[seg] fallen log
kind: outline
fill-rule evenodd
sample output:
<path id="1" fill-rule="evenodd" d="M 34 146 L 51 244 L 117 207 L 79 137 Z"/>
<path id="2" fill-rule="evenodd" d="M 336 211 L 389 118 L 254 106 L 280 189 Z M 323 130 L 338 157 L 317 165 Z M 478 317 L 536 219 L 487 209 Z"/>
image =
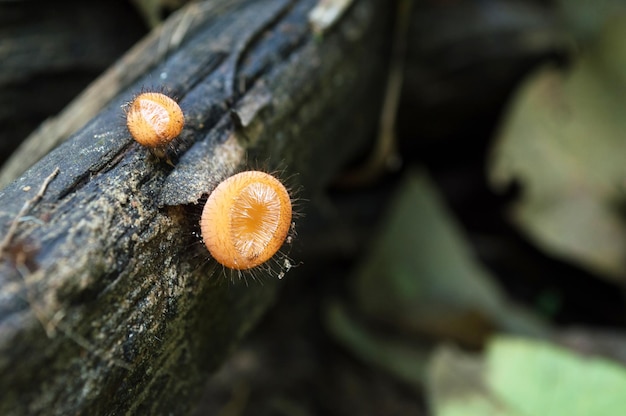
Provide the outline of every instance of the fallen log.
<path id="1" fill-rule="evenodd" d="M 159 51 L 159 58 L 127 86 L 109 85 L 120 90 L 99 113 L 82 128 L 0 192 L 0 414 L 179 414 L 188 412 L 199 389 L 241 337 L 256 322 L 278 293 L 279 280 L 261 275 L 262 283 L 224 279 L 222 268 L 215 265 L 196 235 L 201 202 L 220 180 L 249 165 L 281 170 L 285 178 L 296 174 L 297 184 L 312 202 L 344 164 L 367 146 L 376 130 L 385 75 L 389 34 L 388 3 L 375 0 L 355 0 L 342 13 L 334 14 L 312 0 L 225 0 L 194 4 L 178 14 L 177 32 L 169 32 L 123 62 L 131 68 Z M 177 98 L 185 114 L 185 125 L 172 159 L 174 167 L 156 158 L 132 140 L 125 125 L 122 108 L 138 91 L 158 88 Z"/>

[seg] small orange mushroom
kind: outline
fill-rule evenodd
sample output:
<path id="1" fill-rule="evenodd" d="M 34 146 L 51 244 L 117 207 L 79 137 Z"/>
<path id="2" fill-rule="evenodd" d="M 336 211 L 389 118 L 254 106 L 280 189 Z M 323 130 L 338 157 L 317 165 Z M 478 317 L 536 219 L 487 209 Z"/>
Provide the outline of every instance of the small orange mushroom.
<path id="1" fill-rule="evenodd" d="M 184 115 L 179 105 L 173 99 L 162 93 L 146 92 L 138 95 L 132 102 L 127 110 L 127 126 L 134 139 L 140 144 L 151 149 L 152 152 L 159 157 L 166 157 L 166 149 L 171 143 L 181 132 L 184 125 Z"/>
<path id="2" fill-rule="evenodd" d="M 266 262 L 277 253 L 287 238 L 292 225 L 292 205 L 289 193 L 283 184 L 272 175 L 259 171 L 246 171 L 234 175 L 221 182 L 209 196 L 202 213 L 200 224 L 203 240 L 212 257 L 221 264 L 231 269 L 244 270 L 253 268 Z"/>

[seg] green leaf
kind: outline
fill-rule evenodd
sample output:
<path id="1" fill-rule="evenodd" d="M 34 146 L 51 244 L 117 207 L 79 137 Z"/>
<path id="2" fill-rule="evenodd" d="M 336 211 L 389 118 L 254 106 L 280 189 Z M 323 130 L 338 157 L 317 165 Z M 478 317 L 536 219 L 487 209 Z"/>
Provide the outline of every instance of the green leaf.
<path id="1" fill-rule="evenodd" d="M 478 261 L 459 228 L 427 176 L 409 172 L 392 205 L 382 232 L 370 254 L 358 269 L 353 284 L 353 291 L 361 311 L 370 319 L 385 323 L 406 333 L 417 332 L 459 340 L 467 344 L 481 345 L 485 336 L 495 328 L 504 329 L 526 334 L 537 334 L 543 332 L 543 326 L 527 313 L 509 301 L 488 272 Z"/>
<path id="2" fill-rule="evenodd" d="M 498 337 L 489 344 L 485 360 L 447 347 L 440 348 L 433 356 L 429 366 L 428 387 L 429 401 L 434 414 L 438 416 L 452 416 L 457 415 L 474 416 L 495 415 L 518 416 L 620 416 L 626 413 L 626 370 L 621 366 L 605 359 L 585 357 L 547 343 L 528 339 L 508 337 Z"/>
<path id="3" fill-rule="evenodd" d="M 532 76 L 518 92 L 495 146 L 490 167 L 490 177 L 495 188 L 501 189 L 516 181 L 522 185 L 522 197 L 513 208 L 513 219 L 536 243 L 546 251 L 613 279 L 626 280 L 626 224 L 623 213 L 626 191 L 626 70 L 626 17 L 611 19 L 592 50 L 588 50 L 568 74 L 552 68 L 542 70 Z"/>
<path id="4" fill-rule="evenodd" d="M 546 343 L 516 338 L 500 338 L 492 342 L 487 353 L 487 379 L 491 390 L 509 406 L 528 416 L 540 415 L 563 416 L 618 416 L 626 413 L 626 372 L 622 366 L 604 359 L 579 356 Z"/>
<path id="5" fill-rule="evenodd" d="M 505 406 L 489 392 L 484 379 L 484 365 L 481 357 L 462 352 L 449 346 L 441 346 L 433 355 L 429 364 L 427 382 L 427 393 L 432 415 L 438 416 L 525 416 Z"/>
<path id="6" fill-rule="evenodd" d="M 392 202 L 387 218 L 372 250 L 358 269 L 351 284 L 357 307 L 343 305 L 335 300 L 328 303 L 325 309 L 326 326 L 336 339 L 364 361 L 382 368 L 411 385 L 419 387 L 424 380 L 424 370 L 430 347 L 416 340 L 423 339 L 423 335 L 457 340 L 467 345 L 482 345 L 495 328 L 521 334 L 545 334 L 548 330 L 529 313 L 508 300 L 476 258 L 427 175 L 409 171 Z"/>

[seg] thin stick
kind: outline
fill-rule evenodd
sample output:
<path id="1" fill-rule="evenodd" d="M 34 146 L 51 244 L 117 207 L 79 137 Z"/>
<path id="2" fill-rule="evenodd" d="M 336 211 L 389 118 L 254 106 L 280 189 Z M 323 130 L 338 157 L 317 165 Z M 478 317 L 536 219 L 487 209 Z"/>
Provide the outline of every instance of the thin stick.
<path id="1" fill-rule="evenodd" d="M 1 258 L 9 246 L 17 230 L 18 225 L 21 221 L 21 220 L 43 196 L 50 182 L 57 176 L 60 171 L 59 167 L 56 167 L 52 173 L 45 179 L 37 194 L 32 198 L 26 201 L 11 224 L 6 235 L 0 244 L 0 256 Z"/>
<path id="2" fill-rule="evenodd" d="M 395 26 L 390 69 L 388 75 L 383 104 L 380 117 L 377 141 L 365 162 L 354 170 L 347 172 L 338 179 L 337 185 L 346 186 L 361 186 L 369 184 L 377 179 L 390 169 L 396 169 L 401 162 L 396 147 L 396 119 L 401 96 L 404 77 L 406 58 L 407 41 L 411 19 L 411 0 L 402 0 L 397 4 L 396 26 Z"/>

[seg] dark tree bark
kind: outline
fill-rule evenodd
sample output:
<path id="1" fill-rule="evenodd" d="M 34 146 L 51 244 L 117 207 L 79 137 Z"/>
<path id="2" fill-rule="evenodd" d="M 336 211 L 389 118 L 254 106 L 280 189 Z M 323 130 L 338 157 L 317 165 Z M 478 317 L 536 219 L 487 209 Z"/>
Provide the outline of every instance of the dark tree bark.
<path id="1" fill-rule="evenodd" d="M 169 32 L 123 62 L 130 70 L 156 52 L 159 57 L 136 81 L 125 87 L 83 128 L 0 192 L 0 234 L 3 238 L 0 275 L 0 414 L 179 414 L 187 412 L 208 376 L 275 298 L 279 285 L 275 276 L 247 282 L 225 280 L 196 236 L 201 201 L 222 178 L 247 165 L 282 169 L 285 177 L 294 173 L 309 202 L 322 191 L 339 169 L 371 140 L 376 129 L 385 77 L 389 22 L 388 1 L 356 0 L 329 26 L 314 34 L 308 15 L 318 2 L 311 0 L 224 0 L 197 4 L 178 15 L 177 31 Z M 163 89 L 178 98 L 187 118 L 173 167 L 155 158 L 131 139 L 125 125 L 121 106 L 142 89 Z"/>

